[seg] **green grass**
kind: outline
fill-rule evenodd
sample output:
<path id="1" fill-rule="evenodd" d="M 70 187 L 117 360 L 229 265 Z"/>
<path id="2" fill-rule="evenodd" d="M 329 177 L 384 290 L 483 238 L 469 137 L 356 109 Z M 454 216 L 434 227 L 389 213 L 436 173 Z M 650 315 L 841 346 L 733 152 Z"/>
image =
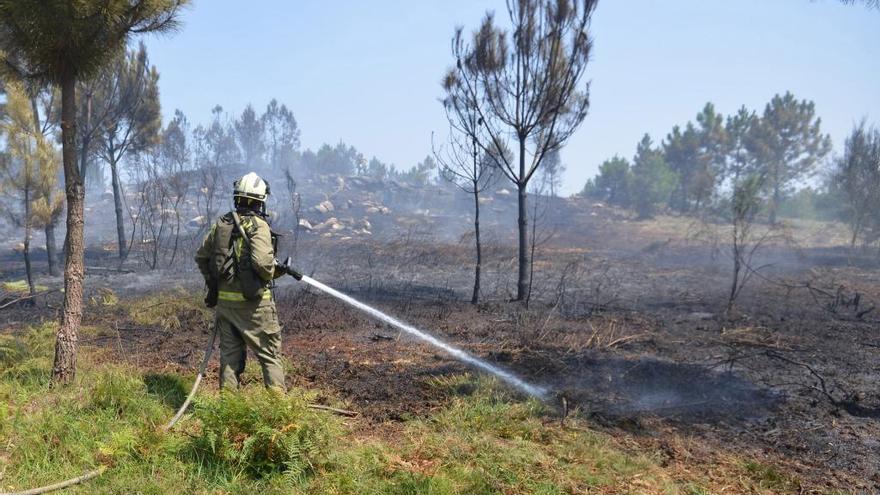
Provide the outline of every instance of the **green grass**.
<path id="1" fill-rule="evenodd" d="M 76 384 L 60 388 L 49 387 L 54 324 L 28 328 L 13 336 L 0 337 L 0 491 L 35 487 L 71 477 L 104 464 L 109 469 L 101 476 L 71 490 L 67 493 L 150 494 L 183 493 L 226 494 L 276 493 L 327 494 L 502 494 L 623 493 L 700 494 L 716 492 L 706 480 L 661 468 L 654 453 L 621 448 L 610 436 L 589 430 L 581 420 L 573 419 L 563 428 L 541 402 L 516 400 L 491 379 L 460 376 L 433 380 L 432 386 L 452 399 L 436 413 L 389 428 L 390 433 L 372 435 L 364 423 L 347 424 L 343 418 L 307 408 L 317 392 L 297 389 L 285 394 L 265 390 L 256 383 L 237 393 L 201 392 L 189 417 L 170 434 L 160 428 L 182 402 L 192 383 L 192 377 L 145 372 L 129 366 L 101 364 L 82 351 Z M 751 462 L 736 461 L 731 478 L 743 493 L 793 493 L 797 484 L 772 468 Z"/>

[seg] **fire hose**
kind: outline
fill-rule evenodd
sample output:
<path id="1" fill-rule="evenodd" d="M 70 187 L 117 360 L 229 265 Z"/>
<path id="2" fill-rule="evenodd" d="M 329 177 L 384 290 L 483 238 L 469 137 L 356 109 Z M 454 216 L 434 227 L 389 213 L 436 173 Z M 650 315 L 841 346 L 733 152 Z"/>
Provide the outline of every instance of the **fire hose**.
<path id="1" fill-rule="evenodd" d="M 204 356 L 194 383 L 188 395 L 185 400 L 168 423 L 162 427 L 163 431 L 169 431 L 183 416 L 194 397 L 202 381 L 206 374 L 206 370 L 213 352 L 217 334 L 217 326 L 215 325 L 210 339 L 204 352 Z M 70 487 L 97 477 L 107 470 L 108 465 L 100 465 L 99 467 L 73 478 L 41 487 L 15 492 L 0 492 L 0 495 L 38 495 Z M 283 264 L 277 264 L 275 269 L 281 269 L 284 273 L 293 277 L 297 280 L 302 280 L 302 275 L 290 265 L 290 260 L 289 256 Z M 310 405 L 310 407 L 345 415 L 353 415 L 353 412 L 319 405 Z"/>
<path id="2" fill-rule="evenodd" d="M 303 281 L 319 290 L 344 302 L 435 347 L 441 349 L 454 358 L 493 375 L 525 394 L 543 400 L 547 400 L 547 390 L 527 382 L 510 372 L 497 367 L 428 333 L 399 320 L 301 273 L 290 266 L 289 256 L 283 264 L 276 262 L 276 269 L 299 280 Z M 217 331 L 216 325 L 193 386 L 184 402 L 163 430 L 168 432 L 181 418 L 194 397 L 203 378 L 214 347 Z M 50 485 L 21 492 L 0 493 L 0 495 L 37 495 L 64 488 L 89 480 L 103 473 L 108 467 L 103 465 L 76 478 Z M 310 408 L 324 410 L 344 415 L 356 415 L 351 411 L 341 410 L 325 406 L 310 404 Z M 563 408 L 567 414 L 567 403 L 563 395 Z"/>

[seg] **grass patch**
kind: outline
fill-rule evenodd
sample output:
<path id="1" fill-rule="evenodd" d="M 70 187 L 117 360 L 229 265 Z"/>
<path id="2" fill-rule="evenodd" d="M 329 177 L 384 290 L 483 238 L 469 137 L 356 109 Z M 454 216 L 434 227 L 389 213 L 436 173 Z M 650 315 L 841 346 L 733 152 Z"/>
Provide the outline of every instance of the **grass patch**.
<path id="1" fill-rule="evenodd" d="M 29 293 L 29 287 L 26 279 L 0 283 L 0 289 L 8 293 L 18 295 L 24 295 Z M 34 286 L 35 291 L 40 292 L 48 290 L 48 286 L 36 284 Z"/>
<path id="2" fill-rule="evenodd" d="M 201 296 L 181 290 L 156 294 L 134 299 L 127 305 L 130 318 L 135 323 L 143 326 L 160 328 L 166 330 L 178 330 L 186 326 L 199 325 L 203 326 L 213 320 L 213 312 L 204 306 Z"/>
<path id="3" fill-rule="evenodd" d="M 797 492 L 801 488 L 799 483 L 791 477 L 777 470 L 776 468 L 753 461 L 746 461 L 743 466 L 746 472 L 754 485 L 754 488 L 774 491 L 779 492 Z"/>
<path id="4" fill-rule="evenodd" d="M 593 431 L 575 417 L 562 428 L 541 402 L 517 400 L 493 380 L 465 375 L 433 380 L 437 393 L 449 397 L 447 404 L 431 416 L 411 419 L 396 428 L 392 438 L 370 436 L 347 425 L 342 418 L 307 408 L 317 392 L 295 389 L 285 395 L 264 389 L 258 381 L 238 392 L 201 392 L 187 420 L 171 433 L 160 429 L 188 393 L 193 378 L 171 374 L 144 373 L 134 367 L 102 364 L 83 350 L 76 382 L 68 387 L 49 388 L 54 324 L 46 324 L 0 338 L 0 490 L 25 489 L 72 477 L 103 464 L 109 468 L 105 474 L 68 493 L 342 494 L 381 493 L 404 494 L 524 494 L 601 493 L 714 494 L 717 483 L 661 467 L 653 453 L 621 448 L 610 436 Z M 724 484 L 757 493 L 791 493 L 799 485 L 771 467 L 739 460 Z M 150 326 L 164 318 L 163 312 L 150 313 Z"/>

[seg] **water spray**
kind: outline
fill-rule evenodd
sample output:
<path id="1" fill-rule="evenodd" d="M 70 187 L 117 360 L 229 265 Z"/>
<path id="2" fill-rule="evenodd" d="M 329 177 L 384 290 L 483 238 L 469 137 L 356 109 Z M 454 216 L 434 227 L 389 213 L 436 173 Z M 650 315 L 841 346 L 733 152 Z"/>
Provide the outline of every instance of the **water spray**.
<path id="1" fill-rule="evenodd" d="M 300 281 L 305 282 L 315 288 L 369 314 L 374 317 L 442 350 L 456 359 L 489 373 L 527 395 L 543 400 L 547 400 L 547 389 L 528 383 L 517 376 L 493 365 L 443 341 L 428 333 L 399 320 L 299 272 L 290 265 L 289 256 L 283 264 L 276 262 L 276 268 Z M 109 468 L 103 464 L 97 468 L 77 477 L 49 485 L 18 492 L 0 492 L 0 495 L 39 495 L 79 484 L 99 476 Z M 214 332 L 205 350 L 204 357 L 195 382 L 187 398 L 169 422 L 163 428 L 164 432 L 170 430 L 182 417 L 196 393 L 205 374 L 207 366 L 212 354 L 217 334 L 215 326 Z M 345 415 L 354 415 L 351 411 L 342 410 L 316 405 L 309 405 L 309 407 L 322 409 Z M 563 404 L 567 413 L 567 404 L 563 396 Z"/>
<path id="2" fill-rule="evenodd" d="M 546 389 L 529 383 L 511 373 L 474 356 L 463 350 L 453 346 L 426 332 L 404 322 L 332 288 L 310 277 L 303 275 L 291 267 L 289 257 L 283 265 L 279 265 L 286 273 L 335 298 L 407 333 L 433 346 L 442 350 L 456 359 L 491 374 L 525 394 L 541 399 L 545 399 L 547 394 Z"/>

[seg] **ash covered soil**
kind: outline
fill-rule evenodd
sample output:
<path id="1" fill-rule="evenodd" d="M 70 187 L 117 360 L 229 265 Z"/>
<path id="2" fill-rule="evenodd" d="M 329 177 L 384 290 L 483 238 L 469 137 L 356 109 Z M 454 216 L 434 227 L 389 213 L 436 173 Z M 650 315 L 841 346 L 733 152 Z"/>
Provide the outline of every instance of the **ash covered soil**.
<path id="1" fill-rule="evenodd" d="M 730 313 L 724 313 L 730 271 L 722 250 L 707 243 L 677 241 L 634 222 L 623 237 L 620 225 L 608 223 L 589 231 L 589 237 L 570 232 L 556 238 L 561 247 L 544 246 L 537 259 L 532 302 L 527 306 L 506 302 L 514 288 L 515 252 L 489 245 L 484 268 L 485 304 L 467 304 L 471 252 L 469 244 L 436 243 L 410 237 L 385 242 L 304 242 L 298 261 L 313 277 L 548 389 L 557 420 L 567 413 L 580 413 L 636 449 L 651 449 L 665 462 L 707 471 L 720 459 L 732 454 L 762 460 L 798 478 L 806 492 L 839 489 L 868 493 L 880 490 L 880 309 L 880 267 L 875 256 L 856 256 L 844 248 L 767 246 L 759 263 L 771 265 L 751 281 Z M 445 354 L 312 289 L 288 279 L 277 290 L 279 316 L 284 327 L 284 354 L 292 365 L 288 383 L 326 390 L 326 401 L 342 400 L 345 406 L 361 413 L 357 423 L 366 435 L 392 431 L 401 419 L 426 416 L 446 401 L 430 383 L 433 378 L 469 371 Z M 163 328 L 140 325 L 132 320 L 124 304 L 103 307 L 99 300 L 111 290 L 125 300 L 178 286 L 181 294 L 199 292 L 195 272 L 176 271 L 114 275 L 96 272 L 88 278 L 90 304 L 84 324 L 113 330 L 82 336 L 82 344 L 105 349 L 108 359 L 125 360 L 149 369 L 194 373 L 209 335 L 206 313 L 182 307 L 174 324 Z M 5 309 L 6 329 L 34 317 L 33 309 Z M 36 309 L 49 318 L 56 313 L 59 302 L 50 298 Z M 216 386 L 216 356 L 211 365 L 208 386 Z M 609 242 L 612 227 L 620 244 Z"/>

